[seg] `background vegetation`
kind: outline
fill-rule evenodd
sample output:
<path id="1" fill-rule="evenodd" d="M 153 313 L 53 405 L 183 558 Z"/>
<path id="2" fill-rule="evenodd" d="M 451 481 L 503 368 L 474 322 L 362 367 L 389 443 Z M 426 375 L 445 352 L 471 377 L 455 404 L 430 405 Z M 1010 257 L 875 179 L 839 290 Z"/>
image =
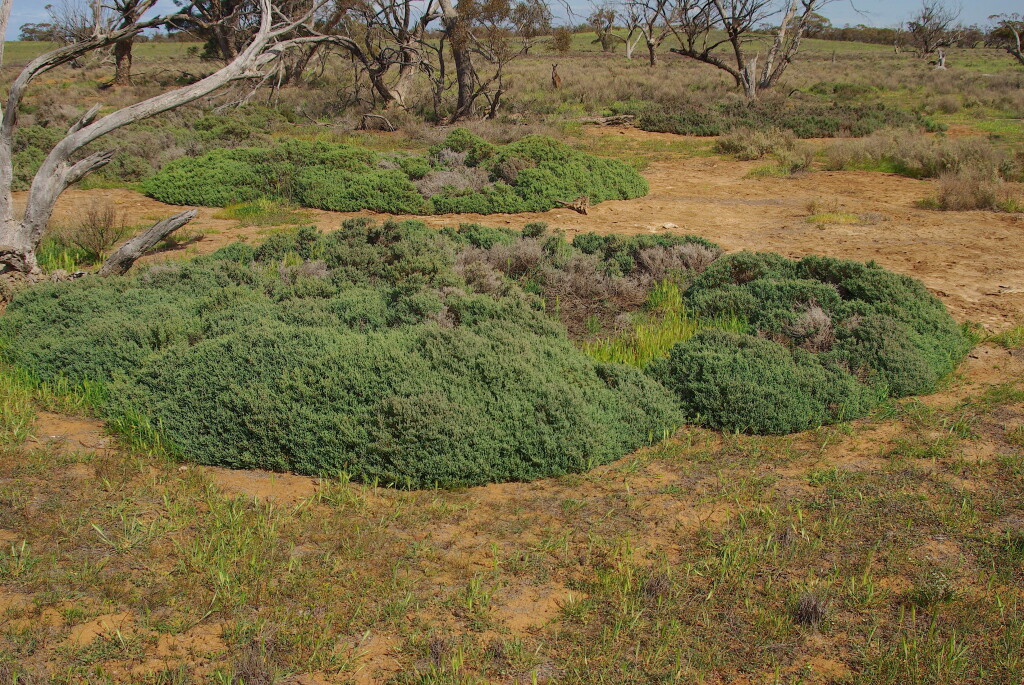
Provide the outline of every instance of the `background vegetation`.
<path id="1" fill-rule="evenodd" d="M 593 204 L 610 199 L 630 199 L 647 194 L 648 184 L 635 170 L 619 161 L 594 157 L 545 136 L 528 136 L 504 146 L 495 146 L 465 129 L 456 129 L 440 144 L 432 147 L 427 156 L 397 154 L 382 156 L 370 150 L 321 142 L 287 141 L 274 148 L 244 148 L 211 151 L 202 156 L 175 161 L 142 183 L 141 190 L 156 199 L 173 204 L 220 206 L 264 198 L 294 202 L 307 207 L 339 211 L 371 210 L 395 214 L 543 212 L 585 194 Z"/>

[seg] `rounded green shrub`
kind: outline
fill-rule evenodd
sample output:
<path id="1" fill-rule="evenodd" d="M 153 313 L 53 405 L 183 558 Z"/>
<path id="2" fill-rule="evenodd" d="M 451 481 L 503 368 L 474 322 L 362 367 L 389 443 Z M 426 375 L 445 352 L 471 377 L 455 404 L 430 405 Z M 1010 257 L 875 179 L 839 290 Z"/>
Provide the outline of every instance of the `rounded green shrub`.
<path id="1" fill-rule="evenodd" d="M 740 252 L 720 258 L 692 281 L 683 301 L 698 317 L 736 317 L 748 323 L 749 335 L 706 330 L 672 349 L 669 359 L 652 364 L 647 371 L 676 393 L 686 414 L 714 427 L 759 433 L 785 433 L 861 416 L 886 398 L 928 392 L 962 360 L 973 343 L 942 305 L 919 281 L 887 271 L 876 264 L 813 256 L 794 261 L 772 253 Z"/>
<path id="2" fill-rule="evenodd" d="M 370 210 L 395 214 L 508 213 L 549 210 L 586 194 L 592 203 L 639 197 L 649 192 L 647 182 L 631 167 L 618 161 L 595 157 L 547 137 L 531 135 L 503 147 L 494 146 L 464 129 L 456 129 L 426 157 L 413 155 L 381 159 L 375 152 L 348 145 L 287 139 L 275 146 L 212 150 L 200 156 L 175 160 L 142 182 L 142 191 L 158 200 L 173 204 L 218 206 L 251 201 L 263 197 L 331 211 Z M 491 181 L 465 188 L 430 185 L 432 171 L 445 169 L 450 175 L 460 168 L 471 176 L 469 166 L 486 170 Z M 501 178 L 497 170 L 517 168 L 514 178 Z"/>
<path id="3" fill-rule="evenodd" d="M 858 382 L 834 356 L 813 354 L 800 349 L 792 349 L 764 338 L 707 329 L 672 349 L 668 360 L 654 368 L 654 373 L 666 386 L 677 394 L 688 417 L 716 428 L 749 432 L 778 434 L 799 431 L 860 416 L 878 405 L 880 394 L 876 389 Z"/>
<path id="4" fill-rule="evenodd" d="M 452 270 L 457 245 L 498 243 L 506 233 L 467 226 L 451 237 L 414 222 L 379 224 L 355 219 L 327 236 L 308 228 L 275 237 L 257 249 L 235 244 L 193 261 L 156 265 L 131 276 L 48 284 L 20 292 L 0 321 L 5 358 L 45 379 L 101 382 L 109 398 L 102 410 L 110 418 L 140 413 L 159 427 L 170 448 L 191 461 L 241 468 L 265 468 L 309 474 L 347 473 L 357 478 L 414 487 L 470 485 L 578 472 L 619 457 L 662 436 L 682 420 L 671 393 L 637 369 L 599 363 L 572 345 L 563 328 L 543 312 L 538 300 L 519 291 L 506 297 L 473 294 Z"/>

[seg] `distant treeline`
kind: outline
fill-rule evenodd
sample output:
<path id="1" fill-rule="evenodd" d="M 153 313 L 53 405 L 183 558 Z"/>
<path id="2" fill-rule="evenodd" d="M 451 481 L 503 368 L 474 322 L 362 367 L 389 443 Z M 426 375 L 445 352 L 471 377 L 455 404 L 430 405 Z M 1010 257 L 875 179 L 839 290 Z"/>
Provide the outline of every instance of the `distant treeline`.
<path id="1" fill-rule="evenodd" d="M 826 21 L 822 24 L 818 24 L 806 33 L 807 37 L 816 39 L 904 46 L 908 43 L 906 30 L 902 28 L 874 27 L 863 25 L 836 27 Z M 974 25 L 960 29 L 958 38 L 953 42 L 959 47 L 973 48 L 997 44 L 996 29 L 985 28 Z"/>

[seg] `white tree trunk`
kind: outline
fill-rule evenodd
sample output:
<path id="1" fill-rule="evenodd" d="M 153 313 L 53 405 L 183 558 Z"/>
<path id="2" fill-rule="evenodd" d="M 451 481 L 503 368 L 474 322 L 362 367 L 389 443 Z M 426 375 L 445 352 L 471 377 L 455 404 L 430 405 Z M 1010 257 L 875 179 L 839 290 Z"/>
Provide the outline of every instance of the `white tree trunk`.
<path id="1" fill-rule="evenodd" d="M 197 100 L 237 80 L 262 76 L 261 70 L 289 47 L 309 42 L 319 38 L 303 38 L 287 40 L 281 37 L 307 21 L 326 0 L 314 2 L 306 15 L 295 21 L 285 20 L 275 25 L 275 9 L 270 0 L 259 0 L 261 13 L 259 27 L 251 41 L 231 62 L 209 76 L 188 86 L 162 93 L 97 119 L 98 105 L 88 112 L 49 153 L 32 181 L 23 218 L 17 219 L 14 214 L 11 192 L 12 176 L 12 148 L 19 106 L 28 86 L 36 77 L 79 56 L 137 34 L 146 28 L 167 23 L 167 18 L 159 18 L 115 30 L 107 30 L 87 40 L 48 52 L 31 61 L 11 85 L 0 125 L 0 270 L 37 271 L 36 250 L 46 229 L 58 198 L 68 187 L 109 162 L 114 151 L 100 151 L 73 162 L 83 148 L 116 129 Z M 4 0 L 0 7 L 0 29 L 6 29 L 11 9 L 11 0 Z M 151 0 L 139 12 L 139 17 L 155 3 Z"/>

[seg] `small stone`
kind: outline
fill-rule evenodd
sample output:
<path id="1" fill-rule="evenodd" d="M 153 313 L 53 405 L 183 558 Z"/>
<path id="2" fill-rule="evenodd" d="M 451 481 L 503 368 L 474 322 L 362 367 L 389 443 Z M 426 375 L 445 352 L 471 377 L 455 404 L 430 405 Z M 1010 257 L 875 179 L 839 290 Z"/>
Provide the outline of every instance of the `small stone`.
<path id="1" fill-rule="evenodd" d="M 662 224 L 661 228 L 666 229 L 674 229 L 679 227 L 675 224 L 673 223 L 666 223 Z"/>

